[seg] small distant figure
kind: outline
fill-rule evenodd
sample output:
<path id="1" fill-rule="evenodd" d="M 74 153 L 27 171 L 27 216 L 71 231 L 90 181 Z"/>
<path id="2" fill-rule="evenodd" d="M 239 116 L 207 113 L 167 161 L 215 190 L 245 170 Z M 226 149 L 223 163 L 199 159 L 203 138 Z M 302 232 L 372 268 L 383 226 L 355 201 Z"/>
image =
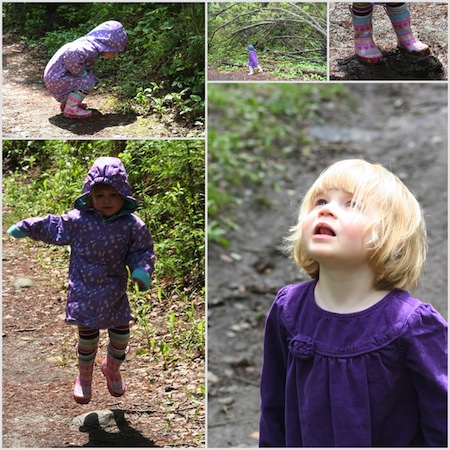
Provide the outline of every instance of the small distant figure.
<path id="1" fill-rule="evenodd" d="M 355 53 L 362 62 L 370 64 L 376 64 L 382 61 L 383 57 L 382 53 L 375 43 L 372 36 L 372 21 L 373 3 L 353 3 L 350 8 L 354 30 L 354 43 Z M 411 29 L 411 15 L 408 7 L 406 3 L 381 3 L 385 8 L 387 14 L 392 24 L 394 30 L 397 36 L 397 47 L 412 54 L 424 56 L 430 54 L 430 50 L 428 46 L 415 37 Z"/>
<path id="2" fill-rule="evenodd" d="M 60 108 L 65 117 L 75 119 L 84 119 L 92 116 L 92 111 L 86 109 L 86 104 L 82 102 L 85 97 L 98 82 L 93 70 L 95 61 L 101 56 L 107 59 L 116 58 L 119 52 L 124 51 L 128 40 L 126 32 L 122 24 L 116 21 L 108 21 L 101 24 L 84 36 L 61 47 L 49 61 L 44 72 L 45 85 L 53 96 L 60 104 Z"/>
<path id="3" fill-rule="evenodd" d="M 263 72 L 263 70 L 259 64 L 257 54 L 255 49 L 253 45 L 248 45 L 245 49 L 249 51 L 249 61 L 248 63 L 249 71 L 248 75 L 253 75 L 254 73 L 254 69 L 258 69 L 258 72 Z"/>

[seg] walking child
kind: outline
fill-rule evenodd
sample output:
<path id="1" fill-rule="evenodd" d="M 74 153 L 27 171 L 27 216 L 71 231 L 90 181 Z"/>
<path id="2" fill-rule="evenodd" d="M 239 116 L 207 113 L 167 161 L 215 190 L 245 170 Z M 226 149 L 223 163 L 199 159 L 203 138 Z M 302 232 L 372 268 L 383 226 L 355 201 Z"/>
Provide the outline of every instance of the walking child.
<path id="1" fill-rule="evenodd" d="M 245 49 L 249 51 L 249 59 L 248 63 L 249 71 L 248 75 L 253 75 L 254 73 L 254 69 L 258 69 L 258 72 L 262 72 L 263 70 L 260 66 L 258 60 L 257 54 L 255 49 L 253 45 L 248 45 Z"/>
<path id="2" fill-rule="evenodd" d="M 154 266 L 153 242 L 146 225 L 134 212 L 138 206 L 136 201 L 131 195 L 131 189 L 125 169 L 120 159 L 111 157 L 99 157 L 88 172 L 84 183 L 83 194 L 74 201 L 74 209 L 60 216 L 50 215 L 25 219 L 9 228 L 8 233 L 15 238 L 28 238 L 56 245 L 70 245 L 71 249 L 69 272 L 69 284 L 66 308 L 66 323 L 76 325 L 78 329 L 77 355 L 79 371 L 73 393 L 75 401 L 82 404 L 88 403 L 92 395 L 91 385 L 101 329 L 107 329 L 109 337 L 106 357 L 102 360 L 101 369 L 105 376 L 109 392 L 114 396 L 122 396 L 127 388 L 120 374 L 120 366 L 124 362 L 130 334 L 130 322 L 133 318 L 126 292 L 129 267 L 132 278 L 142 291 L 149 290 Z"/>
<path id="3" fill-rule="evenodd" d="M 318 177 L 303 199 L 297 222 L 287 240 L 288 249 L 296 262 L 313 280 L 284 287 L 279 291 L 267 317 L 264 338 L 264 356 L 261 379 L 260 447 L 447 447 L 447 323 L 431 305 L 413 297 L 408 291 L 417 285 L 426 251 L 426 229 L 420 205 L 400 179 L 379 164 L 371 164 L 362 160 L 345 160 L 333 164 Z"/>
<path id="4" fill-rule="evenodd" d="M 61 47 L 49 61 L 44 72 L 44 80 L 47 88 L 56 100 L 60 103 L 60 107 L 65 117 L 79 119 L 87 118 L 92 116 L 92 111 L 86 109 L 86 105 L 82 101 L 92 88 L 97 85 L 98 79 L 93 72 L 94 64 L 101 55 L 107 59 L 116 58 L 119 52 L 124 51 L 128 40 L 126 32 L 122 24 L 116 21 L 108 21 L 99 25 L 86 35 Z"/>
<path id="5" fill-rule="evenodd" d="M 351 12 L 354 31 L 354 46 L 355 52 L 361 61 L 371 64 L 375 64 L 381 62 L 383 58 L 382 53 L 375 43 L 373 37 L 372 16 L 374 3 L 353 3 L 350 8 Z M 381 3 L 385 8 L 387 14 L 392 24 L 394 30 L 397 36 L 397 47 L 412 54 L 419 55 L 426 55 L 430 54 L 430 50 L 428 46 L 415 37 L 411 29 L 411 15 L 408 7 L 406 3 Z"/>

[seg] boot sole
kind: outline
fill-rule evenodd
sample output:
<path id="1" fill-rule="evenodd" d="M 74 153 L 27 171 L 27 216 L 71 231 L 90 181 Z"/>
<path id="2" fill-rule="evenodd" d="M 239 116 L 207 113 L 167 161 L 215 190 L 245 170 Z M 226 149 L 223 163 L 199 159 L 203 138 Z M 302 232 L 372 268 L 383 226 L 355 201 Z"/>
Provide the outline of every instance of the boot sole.
<path id="1" fill-rule="evenodd" d="M 383 58 L 382 57 L 378 58 L 365 58 L 358 55 L 356 55 L 358 59 L 362 62 L 370 65 L 374 65 L 379 63 L 382 62 Z"/>
<path id="2" fill-rule="evenodd" d="M 421 51 L 411 51 L 409 52 L 405 47 L 397 46 L 397 48 L 401 50 L 416 56 L 427 56 L 431 54 L 431 52 L 429 48 L 425 49 Z"/>
<path id="3" fill-rule="evenodd" d="M 88 115 L 81 115 L 83 116 L 67 113 L 63 113 L 64 117 L 74 119 L 84 119 L 88 118 L 92 116 L 92 113 Z"/>
<path id="4" fill-rule="evenodd" d="M 74 396 L 74 400 L 79 404 L 88 404 L 90 402 L 91 398 L 87 399 L 83 398 L 81 398 Z"/>

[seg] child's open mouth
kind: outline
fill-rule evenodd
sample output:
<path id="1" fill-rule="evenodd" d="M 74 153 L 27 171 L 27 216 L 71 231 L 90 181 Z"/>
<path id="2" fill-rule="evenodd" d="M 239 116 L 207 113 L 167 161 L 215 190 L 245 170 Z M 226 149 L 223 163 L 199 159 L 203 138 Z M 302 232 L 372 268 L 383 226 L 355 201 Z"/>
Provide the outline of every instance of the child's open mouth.
<path id="1" fill-rule="evenodd" d="M 319 235 L 336 236 L 336 235 L 334 231 L 329 225 L 322 223 L 321 223 L 316 226 L 314 231 L 314 235 Z"/>

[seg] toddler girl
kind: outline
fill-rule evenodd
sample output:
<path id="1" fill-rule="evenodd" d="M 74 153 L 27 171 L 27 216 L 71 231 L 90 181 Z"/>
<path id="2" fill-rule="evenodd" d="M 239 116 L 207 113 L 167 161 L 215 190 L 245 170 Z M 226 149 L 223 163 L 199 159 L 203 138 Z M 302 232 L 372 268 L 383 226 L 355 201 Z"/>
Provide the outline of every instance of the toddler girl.
<path id="1" fill-rule="evenodd" d="M 256 51 L 253 45 L 248 45 L 245 49 L 249 51 L 249 59 L 248 63 L 249 71 L 248 75 L 253 75 L 254 73 L 254 69 L 258 69 L 259 73 L 263 71 L 259 64 L 258 59 L 256 52 Z"/>
<path id="2" fill-rule="evenodd" d="M 128 277 L 127 265 L 141 290 L 149 290 L 151 283 L 151 277 L 154 267 L 153 243 L 145 223 L 133 213 L 137 208 L 137 202 L 131 195 L 131 190 L 125 169 L 120 159 L 111 157 L 100 157 L 95 162 L 86 177 L 83 194 L 75 200 L 74 209 L 60 216 L 51 215 L 26 219 L 12 226 L 7 232 L 15 238 L 28 237 L 51 244 L 71 246 L 68 295 L 66 309 L 66 323 L 77 325 L 79 336 L 77 351 L 79 372 L 74 389 L 74 398 L 79 403 L 88 403 L 91 398 L 91 386 L 100 329 L 108 329 L 109 341 L 106 358 L 102 362 L 101 369 L 106 378 L 108 389 L 113 396 L 120 396 L 124 394 L 126 386 L 120 375 L 119 369 L 124 360 L 130 334 L 129 322 L 133 318 L 126 292 Z"/>
<path id="3" fill-rule="evenodd" d="M 382 53 L 375 44 L 372 35 L 372 21 L 373 3 L 354 3 L 351 7 L 351 11 L 354 30 L 354 46 L 356 55 L 364 62 L 374 64 L 382 61 Z M 410 22 L 410 12 L 406 3 L 380 3 L 384 5 L 390 19 L 397 37 L 397 46 L 401 49 L 405 50 L 410 53 L 420 55 L 428 55 L 430 51 L 429 47 L 416 38 L 412 32 Z"/>
<path id="4" fill-rule="evenodd" d="M 264 340 L 264 356 L 261 379 L 260 447 L 398 447 L 447 446 L 447 323 L 431 305 L 412 297 L 406 289 L 416 287 L 426 250 L 426 231 L 421 209 L 416 199 L 399 179 L 380 165 L 358 160 L 345 160 L 332 165 L 318 177 L 303 199 L 297 224 L 286 242 L 295 260 L 313 280 L 286 286 L 279 291 L 267 317 Z"/>
<path id="5" fill-rule="evenodd" d="M 58 50 L 45 67 L 44 78 L 46 86 L 55 99 L 60 103 L 60 107 L 65 117 L 79 119 L 86 118 L 92 116 L 92 111 L 86 109 L 86 105 L 82 103 L 83 99 L 98 82 L 93 70 L 95 62 L 101 55 L 108 59 L 117 57 L 118 53 L 124 51 L 127 41 L 127 35 L 123 26 L 118 21 L 107 21 L 96 27 L 85 36 L 65 45 Z"/>

